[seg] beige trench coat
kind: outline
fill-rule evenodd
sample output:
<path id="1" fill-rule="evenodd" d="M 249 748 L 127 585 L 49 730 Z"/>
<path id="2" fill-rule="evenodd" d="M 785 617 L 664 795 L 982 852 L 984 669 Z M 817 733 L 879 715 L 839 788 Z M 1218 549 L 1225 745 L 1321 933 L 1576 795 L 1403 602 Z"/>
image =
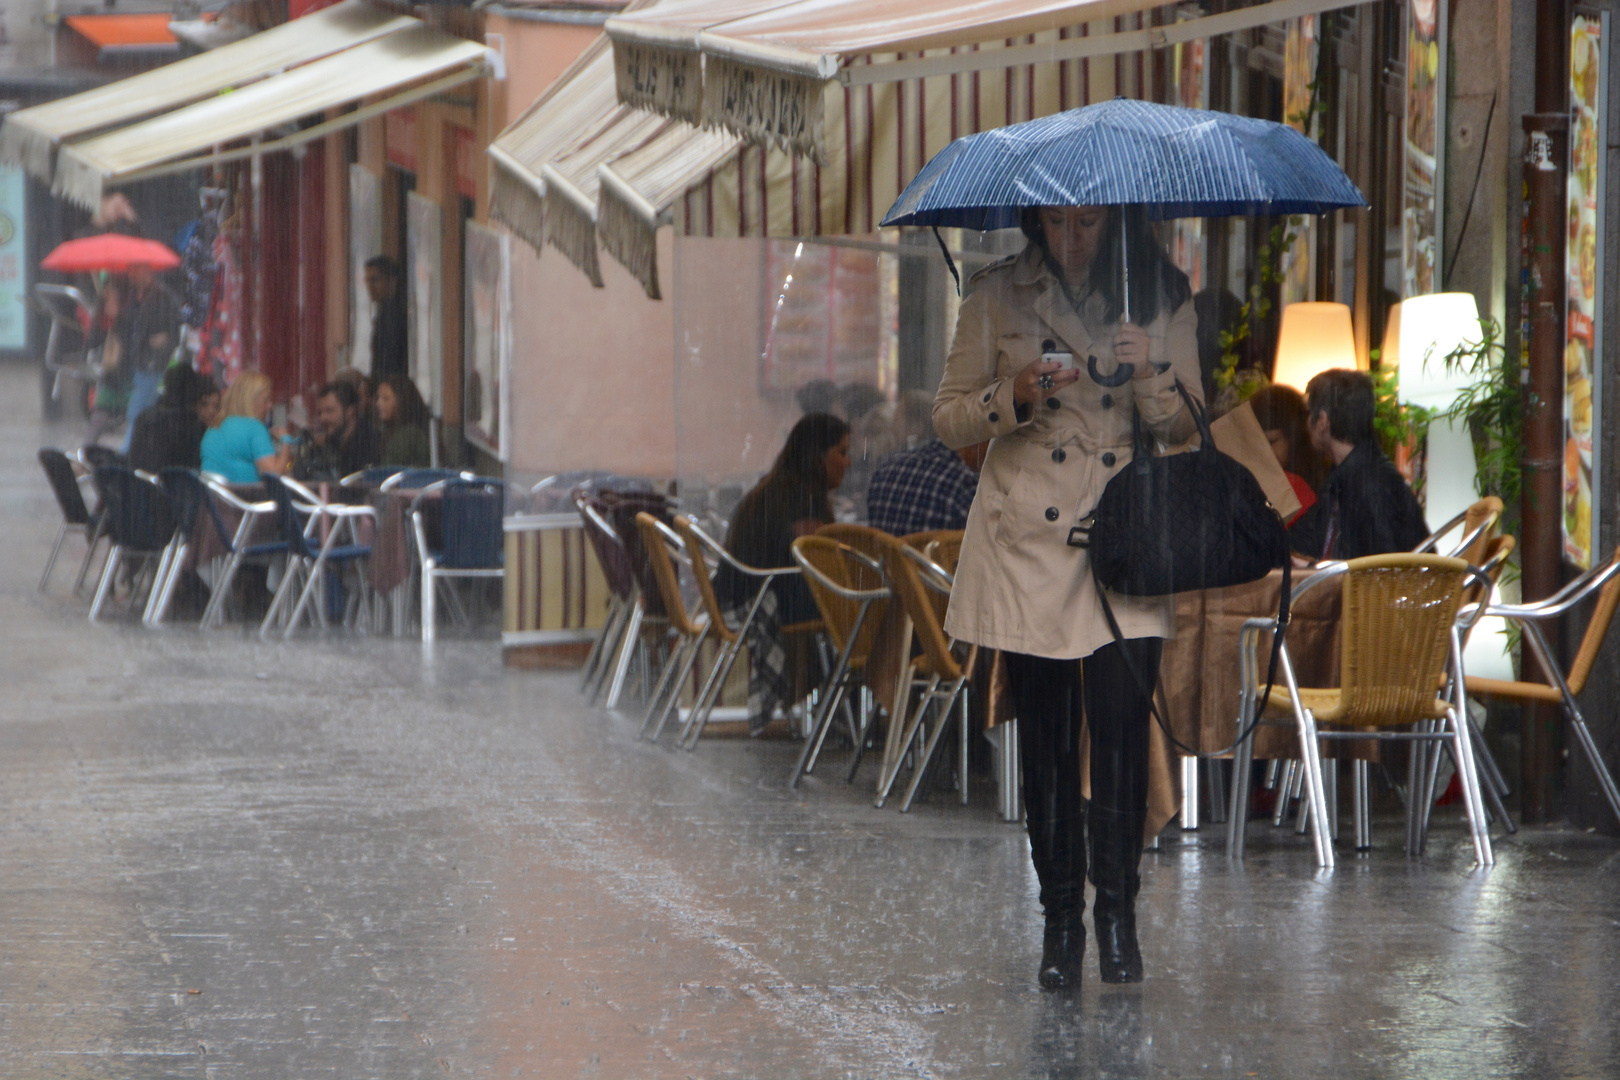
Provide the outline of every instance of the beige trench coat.
<path id="1" fill-rule="evenodd" d="M 1108 389 L 1086 375 L 1019 413 L 1014 406 L 1013 379 L 1040 356 L 1046 338 L 1073 354 L 1083 370 L 1093 355 L 1102 374 L 1113 373 L 1112 329 L 1092 337 L 1033 244 L 1020 255 L 976 275 L 977 287 L 961 306 L 956 333 L 932 411 L 936 433 L 955 449 L 992 440 L 968 520 L 945 627 L 952 637 L 993 648 L 1057 659 L 1082 658 L 1113 640 L 1101 608 L 1085 550 L 1066 545 L 1071 527 L 1093 510 L 1108 481 L 1131 459 L 1135 412 L 1162 445 L 1179 445 L 1195 433 L 1192 417 L 1174 385 L 1178 377 L 1193 397 L 1203 399 L 1192 303 L 1159 315 L 1149 327 L 1151 361 L 1171 364 L 1166 372 Z M 1125 637 L 1170 637 L 1173 615 L 1168 600 L 1108 597 Z"/>

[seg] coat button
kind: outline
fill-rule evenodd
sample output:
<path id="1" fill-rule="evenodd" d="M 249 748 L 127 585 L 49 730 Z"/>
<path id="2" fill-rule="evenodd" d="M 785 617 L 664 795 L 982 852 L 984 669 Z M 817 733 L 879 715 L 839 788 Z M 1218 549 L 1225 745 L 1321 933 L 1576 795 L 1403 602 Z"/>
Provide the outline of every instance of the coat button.
<path id="1" fill-rule="evenodd" d="M 1109 394 L 1104 394 L 1100 399 L 1100 404 L 1102 408 L 1107 409 L 1112 407 L 1114 403 L 1112 396 Z"/>
<path id="2" fill-rule="evenodd" d="M 1052 397 L 1047 399 L 1046 403 L 1048 408 L 1052 410 L 1057 410 L 1061 408 L 1061 404 L 1060 400 L 1054 397 Z"/>
<path id="3" fill-rule="evenodd" d="M 992 400 L 993 392 L 986 392 L 982 399 L 983 403 L 988 403 Z"/>
<path id="4" fill-rule="evenodd" d="M 1054 507 L 1048 507 L 1045 512 L 1045 516 L 1047 520 L 1053 522 L 1057 521 L 1060 515 L 1058 508 Z"/>
<path id="5" fill-rule="evenodd" d="M 988 414 L 988 420 L 993 423 L 999 421 L 999 414 L 993 411 Z"/>
<path id="6" fill-rule="evenodd" d="M 1114 452 L 1104 452 L 1101 456 L 1101 460 L 1105 467 L 1111 467 L 1115 464 L 1116 458 Z"/>
<path id="7" fill-rule="evenodd" d="M 1059 463 L 1063 463 L 1066 458 L 1066 454 L 1065 450 L 1061 448 L 1053 449 L 1051 457 L 1053 461 Z"/>

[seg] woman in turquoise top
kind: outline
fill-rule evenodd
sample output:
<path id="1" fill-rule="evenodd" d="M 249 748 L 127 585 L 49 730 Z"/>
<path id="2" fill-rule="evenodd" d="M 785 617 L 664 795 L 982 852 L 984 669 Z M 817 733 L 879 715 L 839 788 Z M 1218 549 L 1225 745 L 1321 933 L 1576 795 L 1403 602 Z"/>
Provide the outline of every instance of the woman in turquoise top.
<path id="1" fill-rule="evenodd" d="M 229 484 L 248 485 L 259 483 L 262 473 L 283 474 L 291 460 L 291 446 L 277 443 L 266 423 L 272 405 L 272 383 L 262 372 L 242 373 L 227 390 L 221 402 L 220 420 L 203 437 L 201 448 L 201 471 L 221 475 Z"/>

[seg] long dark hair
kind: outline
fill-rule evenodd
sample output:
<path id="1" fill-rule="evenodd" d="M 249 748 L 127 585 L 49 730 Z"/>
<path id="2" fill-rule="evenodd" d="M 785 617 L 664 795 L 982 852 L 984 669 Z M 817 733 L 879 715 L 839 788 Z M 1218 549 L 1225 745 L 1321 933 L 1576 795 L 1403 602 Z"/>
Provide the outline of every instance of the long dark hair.
<path id="1" fill-rule="evenodd" d="M 430 412 L 414 382 L 409 376 L 402 374 L 391 374 L 382 379 L 380 385 L 387 385 L 394 394 L 396 402 L 396 415 L 391 427 L 413 426 L 428 428 L 430 420 Z"/>
<path id="2" fill-rule="evenodd" d="M 1162 312 L 1174 312 L 1192 297 L 1187 275 L 1173 264 L 1157 239 L 1143 207 L 1105 207 L 1107 215 L 1103 236 L 1090 268 L 1087 286 L 1104 300 L 1107 321 L 1118 321 L 1123 311 L 1122 297 L 1121 232 L 1125 232 L 1130 268 L 1130 308 L 1133 324 L 1149 326 Z M 1040 216 L 1041 207 L 1025 207 L 1020 214 L 1020 228 L 1027 238 L 1041 249 L 1045 261 L 1061 283 L 1064 278 L 1049 250 Z"/>
<path id="3" fill-rule="evenodd" d="M 1308 412 L 1305 396 L 1287 385 L 1274 384 L 1263 387 L 1248 399 L 1256 419 L 1263 431 L 1283 431 L 1289 445 L 1289 454 L 1285 469 L 1302 477 L 1314 490 L 1322 485 L 1331 466 L 1311 445 L 1308 427 Z"/>
<path id="4" fill-rule="evenodd" d="M 849 424 L 837 416 L 826 413 L 808 413 L 799 419 L 790 432 L 771 469 L 759 484 L 764 489 L 800 483 L 811 492 L 820 518 L 831 521 L 830 505 L 827 501 L 828 483 L 825 462 L 825 454 L 851 433 Z"/>

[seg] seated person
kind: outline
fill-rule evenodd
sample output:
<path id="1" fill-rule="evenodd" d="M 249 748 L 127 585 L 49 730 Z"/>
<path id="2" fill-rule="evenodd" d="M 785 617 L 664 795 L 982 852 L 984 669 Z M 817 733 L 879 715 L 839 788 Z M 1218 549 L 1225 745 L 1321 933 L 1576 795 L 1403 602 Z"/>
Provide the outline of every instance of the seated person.
<path id="1" fill-rule="evenodd" d="M 212 380 L 184 364 L 176 364 L 165 371 L 160 398 L 154 407 L 140 414 L 136 421 L 129 456 L 131 467 L 155 474 L 165 467 L 201 468 L 201 445 L 204 435 L 220 413 L 220 391 Z"/>
<path id="2" fill-rule="evenodd" d="M 932 400 L 925 395 L 906 394 L 901 398 L 901 419 L 910 435 L 911 448 L 894 451 L 879 462 L 871 477 L 866 498 L 869 524 L 897 536 L 942 529 L 964 529 L 978 485 L 978 474 L 988 442 L 952 451 L 932 432 Z"/>
<path id="3" fill-rule="evenodd" d="M 1343 560 L 1378 554 L 1411 551 L 1430 535 L 1421 506 L 1402 475 L 1382 452 L 1374 435 L 1374 392 L 1371 378 L 1364 372 L 1333 368 L 1312 378 L 1307 386 L 1308 428 L 1312 445 L 1335 464 L 1314 505 L 1295 520 L 1289 530 L 1293 550 L 1310 560 Z"/>
<path id="4" fill-rule="evenodd" d="M 791 542 L 833 521 L 828 495 L 839 487 L 850 465 L 850 428 L 842 419 L 825 413 L 809 413 L 797 422 L 768 474 L 737 504 L 726 539 L 726 547 L 742 564 L 762 569 L 795 566 L 791 553 Z M 776 707 L 796 700 L 780 627 L 819 618 L 819 611 L 805 581 L 797 574 L 775 580 L 756 616 L 750 637 L 751 667 L 749 702 L 751 733 L 757 735 L 769 721 Z M 718 599 L 737 624 L 744 617 L 758 590 L 758 581 L 722 565 L 714 580 Z"/>
<path id="5" fill-rule="evenodd" d="M 1325 479 L 1329 466 L 1311 443 L 1307 422 L 1307 410 L 1304 396 L 1290 386 L 1274 384 L 1263 387 L 1247 400 L 1302 508 L 1290 522 L 1317 502 L 1316 488 Z"/>
<path id="6" fill-rule="evenodd" d="M 381 452 L 376 430 L 361 413 L 359 395 L 351 381 L 333 381 L 322 387 L 316 398 L 313 425 L 298 453 L 293 470 L 295 478 L 305 481 L 334 481 L 378 463 Z"/>
<path id="7" fill-rule="evenodd" d="M 395 374 L 386 377 L 377 384 L 375 406 L 381 451 L 378 465 L 416 468 L 431 467 L 429 411 L 413 381 L 407 375 Z"/>
<path id="8" fill-rule="evenodd" d="M 280 474 L 286 471 L 291 458 L 291 446 L 277 440 L 286 433 L 278 431 L 273 434 L 266 422 L 272 406 L 272 384 L 268 376 L 258 372 L 243 372 L 226 391 L 221 401 L 219 420 L 204 434 L 201 444 L 201 467 L 203 471 L 220 475 L 233 486 L 259 484 L 261 473 Z"/>

